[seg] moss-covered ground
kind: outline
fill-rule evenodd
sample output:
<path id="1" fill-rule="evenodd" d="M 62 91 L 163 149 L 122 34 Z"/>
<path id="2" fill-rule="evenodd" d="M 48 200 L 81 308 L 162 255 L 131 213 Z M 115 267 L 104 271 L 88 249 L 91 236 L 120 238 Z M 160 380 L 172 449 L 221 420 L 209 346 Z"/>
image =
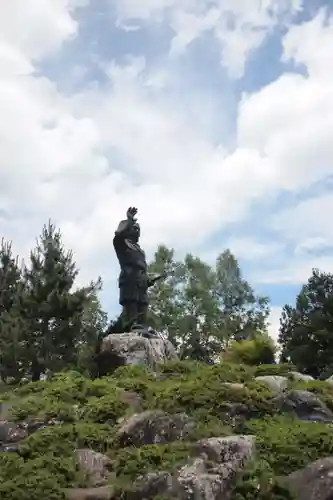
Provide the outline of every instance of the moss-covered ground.
<path id="1" fill-rule="evenodd" d="M 133 366 L 118 368 L 112 376 L 91 380 L 73 372 L 62 373 L 47 381 L 24 384 L 2 394 L 2 399 L 11 403 L 10 419 L 16 421 L 42 421 L 55 419 L 64 423 L 40 429 L 23 440 L 15 453 L 0 453 L 0 500 L 60 500 L 64 498 L 64 488 L 89 486 L 89 478 L 79 471 L 72 452 L 76 448 L 89 447 L 107 454 L 112 460 L 112 480 L 117 485 L 132 483 L 138 476 L 150 471 L 173 470 L 186 461 L 196 440 L 206 437 L 236 434 L 256 434 L 257 456 L 246 468 L 233 493 L 233 500 L 286 500 L 292 498 L 280 478 L 321 457 L 333 455 L 333 432 L 330 424 L 301 421 L 278 413 L 273 403 L 274 394 L 263 384 L 253 380 L 258 375 L 287 375 L 294 368 L 286 365 L 251 367 L 239 365 L 220 365 L 210 366 L 193 362 L 173 362 L 160 366 L 156 374 L 143 367 Z M 139 447 L 120 448 L 115 436 L 121 418 L 136 411 L 129 398 L 124 397 L 125 392 L 140 395 L 141 409 L 160 409 L 170 413 L 185 412 L 196 421 L 195 430 L 183 441 Z M 316 393 L 333 409 L 333 387 L 324 382 L 295 382 L 290 379 L 290 387 L 310 390 Z"/>

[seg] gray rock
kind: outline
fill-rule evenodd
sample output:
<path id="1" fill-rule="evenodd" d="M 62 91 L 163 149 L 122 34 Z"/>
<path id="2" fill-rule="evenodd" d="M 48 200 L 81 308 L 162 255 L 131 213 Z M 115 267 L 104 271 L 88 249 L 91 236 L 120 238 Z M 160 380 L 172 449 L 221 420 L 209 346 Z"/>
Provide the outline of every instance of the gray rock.
<path id="1" fill-rule="evenodd" d="M 261 382 L 262 382 L 268 386 L 273 392 L 280 393 L 284 391 L 287 388 L 288 384 L 288 380 L 286 377 L 280 376 L 267 375 L 265 376 L 259 376 L 255 378 L 256 381 Z"/>
<path id="2" fill-rule="evenodd" d="M 111 464 L 111 460 L 107 456 L 95 451 L 91 449 L 77 449 L 75 452 L 75 456 L 80 469 L 88 475 L 90 480 L 94 486 L 101 486 L 106 483 L 110 475 L 110 474 L 107 468 Z"/>
<path id="3" fill-rule="evenodd" d="M 286 479 L 287 484 L 294 493 L 297 500 L 333 500 L 333 457 L 328 457 L 326 458 L 320 459 L 310 464 L 304 468 L 289 475 Z"/>
<path id="4" fill-rule="evenodd" d="M 219 437 L 200 440 L 197 444 L 193 458 L 189 458 L 188 464 L 171 472 L 160 471 L 146 474 L 135 481 L 131 492 L 126 492 L 126 499 L 131 500 L 138 500 L 142 499 L 151 500 L 159 495 L 182 500 L 229 500 L 236 476 L 255 452 L 255 436 L 240 436 Z"/>
<path id="5" fill-rule="evenodd" d="M 7 421 L 0 421 L 0 442 L 9 444 L 18 442 L 25 438 L 28 434 L 27 430 L 23 427 L 17 424 Z"/>
<path id="6" fill-rule="evenodd" d="M 170 360 L 177 360 L 178 357 L 172 344 L 167 340 L 160 338 L 145 338 L 137 333 L 133 332 L 132 333 L 110 334 L 103 339 L 101 350 L 102 354 L 108 353 L 113 358 L 113 362 L 115 366 L 135 364 L 144 365 L 154 368 L 157 363 L 164 362 Z"/>
<path id="7" fill-rule="evenodd" d="M 232 487 L 237 474 L 255 453 L 255 440 L 254 436 L 230 436 L 222 438 L 212 438 L 199 441 L 197 444 L 201 457 L 195 459 L 192 463 L 185 466 L 180 470 L 177 478 L 178 488 L 178 495 L 182 498 L 189 500 L 215 500 L 219 498 L 226 500 L 230 498 Z"/>
<path id="8" fill-rule="evenodd" d="M 117 432 L 116 437 L 118 443 L 122 446 L 135 446 L 137 447 L 149 444 L 159 444 L 166 443 L 186 438 L 195 426 L 194 422 L 184 413 L 170 415 L 162 411 L 152 410 L 130 416 L 121 426 Z"/>
<path id="9" fill-rule="evenodd" d="M 321 400 L 314 394 L 312 392 L 299 390 L 293 390 L 280 395 L 272 400 L 282 412 L 290 413 L 302 420 L 329 422 L 333 421 L 333 414 Z"/>
<path id="10" fill-rule="evenodd" d="M 314 380 L 314 378 L 312 376 L 308 375 L 293 371 L 294 372 L 290 372 L 290 374 L 293 380 L 300 381 L 309 382 Z"/>

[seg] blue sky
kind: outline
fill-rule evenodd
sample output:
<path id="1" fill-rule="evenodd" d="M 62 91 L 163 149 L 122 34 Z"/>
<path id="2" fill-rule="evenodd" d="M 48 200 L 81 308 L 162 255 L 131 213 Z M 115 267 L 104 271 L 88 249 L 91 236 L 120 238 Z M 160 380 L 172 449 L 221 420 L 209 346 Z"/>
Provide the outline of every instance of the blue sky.
<path id="1" fill-rule="evenodd" d="M 84 282 L 101 274 L 104 281 L 103 304 L 111 316 L 118 313 L 116 277 L 118 270 L 112 246 L 113 231 L 129 205 L 138 206 L 142 232 L 142 243 L 150 258 L 159 242 L 174 247 L 179 257 L 189 250 L 210 262 L 228 246 L 239 259 L 245 275 L 258 292 L 270 296 L 272 305 L 271 332 L 275 337 L 281 308 L 287 302 L 292 303 L 302 283 L 306 281 L 313 266 L 332 271 L 333 232 L 329 215 L 332 211 L 333 140 L 333 3 L 320 0 L 60 0 L 45 1 L 42 8 L 33 0 L 26 0 L 23 7 L 15 1 L 0 8 L 0 186 L 1 234 L 12 241 L 17 252 L 26 256 L 43 224 L 50 216 L 63 230 L 65 243 L 73 249 L 81 271 L 80 280 Z"/>

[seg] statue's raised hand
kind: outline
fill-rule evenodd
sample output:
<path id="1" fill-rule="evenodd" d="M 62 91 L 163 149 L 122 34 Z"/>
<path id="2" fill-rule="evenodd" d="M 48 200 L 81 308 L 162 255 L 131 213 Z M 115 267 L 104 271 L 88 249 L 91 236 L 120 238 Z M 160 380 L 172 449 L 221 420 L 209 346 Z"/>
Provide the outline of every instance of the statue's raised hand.
<path id="1" fill-rule="evenodd" d="M 136 220 L 135 217 L 138 211 L 137 208 L 133 207 L 129 207 L 127 211 L 127 219 L 133 222 L 137 221 Z"/>

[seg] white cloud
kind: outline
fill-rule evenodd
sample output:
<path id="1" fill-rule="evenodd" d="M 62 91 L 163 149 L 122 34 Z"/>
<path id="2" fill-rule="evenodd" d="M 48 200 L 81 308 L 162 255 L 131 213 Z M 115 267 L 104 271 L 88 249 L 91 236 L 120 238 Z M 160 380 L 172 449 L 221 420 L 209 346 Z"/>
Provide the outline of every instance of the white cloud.
<path id="1" fill-rule="evenodd" d="M 331 18 L 327 25 L 323 21 L 324 15 L 320 13 L 317 17 L 301 26 L 293 26 L 284 39 L 284 59 L 296 57 L 296 62 L 303 62 L 308 70 L 309 76 L 285 74 L 262 90 L 250 96 L 244 96 L 239 113 L 239 123 L 238 136 L 240 144 L 261 152 L 270 163 L 275 176 L 277 186 L 284 189 L 297 190 L 332 173 L 332 164 L 330 160 L 333 154 L 333 144 L 331 134 L 333 123 L 333 88 L 332 81 L 333 58 L 328 58 L 324 66 L 322 54 L 328 54 L 333 42 L 333 23 Z M 306 39 L 308 59 L 305 53 L 297 48 L 302 46 Z M 318 53 L 317 64 L 313 63 Z"/>
<path id="2" fill-rule="evenodd" d="M 254 260 L 258 260 L 267 258 L 271 258 L 275 256 L 281 252 L 283 248 L 282 244 L 274 242 L 260 242 L 250 237 L 245 237 L 241 238 L 232 238 L 226 242 L 226 248 L 228 248 L 234 253 L 237 258 L 241 258 L 249 261 Z"/>
<path id="3" fill-rule="evenodd" d="M 330 63 L 325 67 L 308 59 L 297 47 L 306 37 L 308 48 L 322 58 L 331 39 L 329 25 L 314 29 L 311 23 L 291 29 L 285 40 L 285 54 L 309 64 L 310 77 L 291 75 L 282 77 L 266 88 L 244 99 L 239 109 L 238 144 L 232 153 L 208 139 L 188 117 L 187 107 L 177 103 L 177 107 L 164 90 L 151 85 L 151 74 L 143 58 L 134 59 L 126 66 L 109 65 L 106 69 L 110 85 L 97 86 L 70 97 L 61 96 L 54 83 L 33 73 L 36 62 L 59 48 L 63 42 L 76 35 L 78 28 L 71 12 L 75 2 L 26 0 L 21 12 L 14 1 L 0 10 L 0 206 L 9 216 L 0 220 L 0 232 L 7 238 L 13 238 L 16 250 L 24 255 L 44 222 L 51 216 L 61 226 L 66 243 L 74 249 L 85 280 L 102 272 L 106 278 L 116 271 L 112 245 L 114 228 L 130 204 L 138 206 L 143 229 L 143 243 L 149 251 L 161 242 L 195 251 L 195 247 L 226 224 L 240 219 L 246 214 L 252 202 L 274 194 L 279 188 L 296 189 L 331 172 L 332 143 L 330 139 L 333 117 L 333 87 L 329 83 Z M 145 7 L 147 17 L 155 2 L 122 3 L 124 9 Z M 239 15 L 251 20 L 254 13 L 247 7 L 242 11 L 240 2 L 233 2 Z M 252 251 L 259 259 L 264 249 L 252 247 Z M 206 103 L 203 97 L 201 107 L 204 113 Z M 183 3 L 185 12 L 191 3 Z M 266 10 L 277 2 L 264 5 Z"/>
<path id="4" fill-rule="evenodd" d="M 291 16 L 303 8 L 303 0 L 160 0 L 112 0 L 112 5 L 116 7 L 116 11 L 120 21 L 128 19 L 139 19 L 157 22 L 167 19 L 176 34 L 171 42 L 170 55 L 181 55 L 192 42 L 208 31 L 212 32 L 221 49 L 221 62 L 233 77 L 238 78 L 243 75 L 246 62 L 250 53 L 261 45 L 267 36 L 279 22 L 287 23 Z"/>
<path id="5" fill-rule="evenodd" d="M 307 199 L 294 206 L 283 211 L 276 216 L 272 221 L 273 227 L 284 237 L 294 242 L 311 249 L 323 247 L 329 245 L 333 245 L 333 229 L 331 220 L 329 214 L 333 213 L 333 197 L 332 193 L 326 193 L 315 197 Z"/>

